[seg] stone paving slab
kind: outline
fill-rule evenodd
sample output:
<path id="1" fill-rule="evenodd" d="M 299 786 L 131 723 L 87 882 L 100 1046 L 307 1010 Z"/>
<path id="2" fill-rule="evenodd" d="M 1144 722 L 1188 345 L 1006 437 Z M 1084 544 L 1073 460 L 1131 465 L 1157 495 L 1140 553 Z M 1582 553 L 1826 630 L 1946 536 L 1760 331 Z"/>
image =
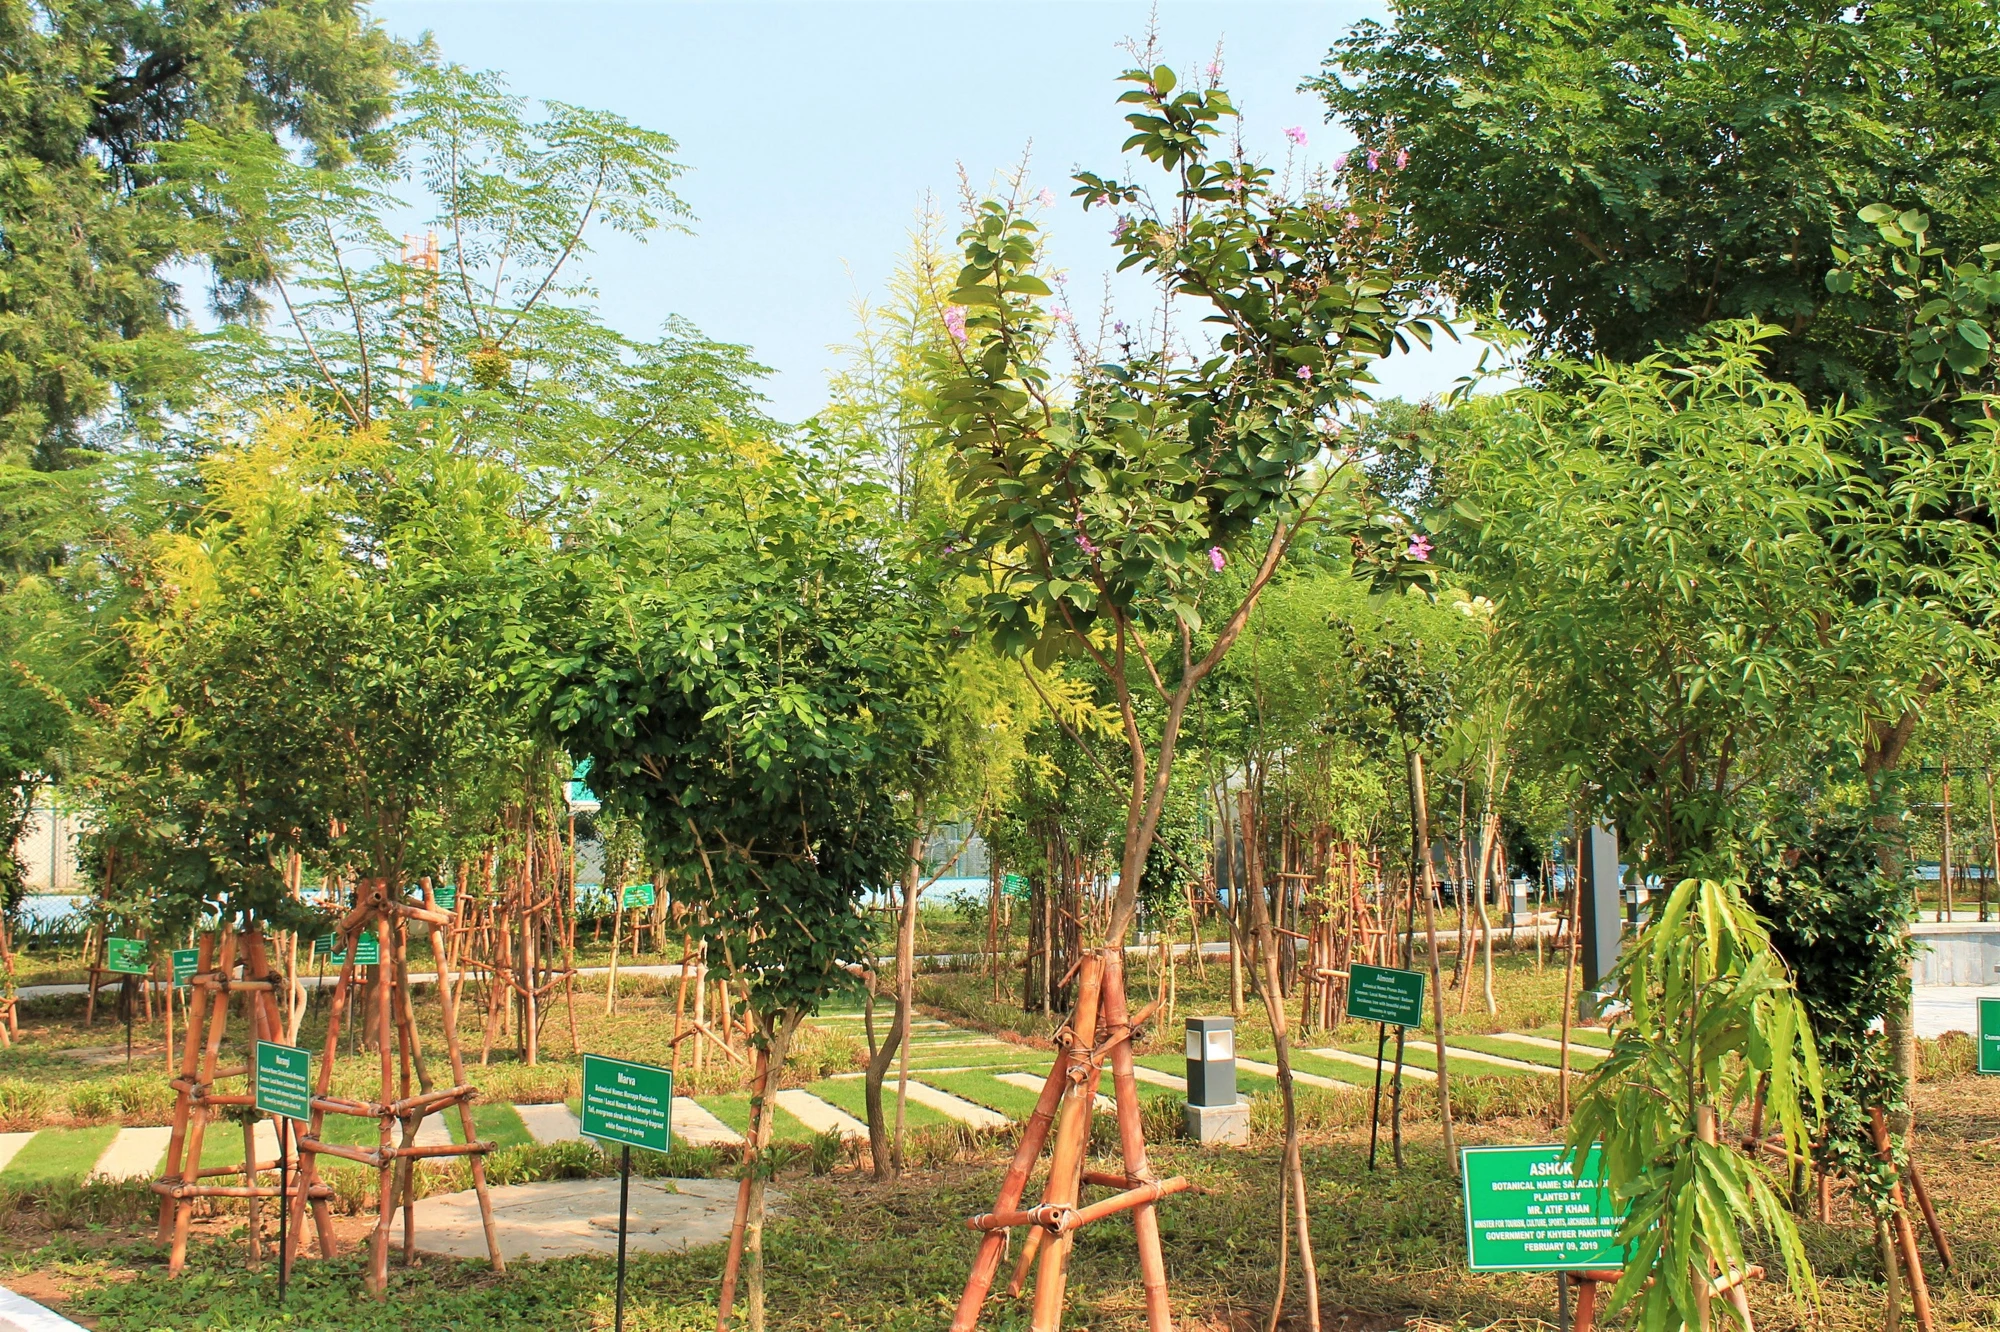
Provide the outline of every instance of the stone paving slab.
<path id="1" fill-rule="evenodd" d="M 690 1097 L 674 1096 L 671 1113 L 671 1130 L 673 1139 L 694 1146 L 740 1146 L 744 1140 L 741 1134 Z"/>
<path id="2" fill-rule="evenodd" d="M 33 1131 L 0 1133 L 0 1170 L 4 1170 L 25 1145 L 35 1136 Z"/>
<path id="3" fill-rule="evenodd" d="M 1316 1048 L 1305 1051 L 1315 1056 L 1333 1061 L 1374 1070 L 1377 1061 L 1372 1057 L 1334 1048 Z M 1436 1074 L 1431 1070 L 1405 1063 L 1403 1071 L 1405 1079 L 1421 1082 L 1436 1080 Z M 1383 1074 L 1385 1087 L 1394 1075 L 1394 1061 L 1392 1055 L 1383 1060 Z"/>
<path id="4" fill-rule="evenodd" d="M 540 1145 L 581 1139 L 580 1127 L 576 1115 L 563 1103 L 529 1105 L 523 1104 L 513 1106 L 530 1136 Z"/>
<path id="5" fill-rule="evenodd" d="M 1325 1089 L 1356 1090 L 1358 1085 L 1348 1082 L 1329 1078 L 1294 1068 L 1290 1072 L 1294 1081 L 1302 1085 Z M 1274 1079 L 1278 1077 L 1279 1070 L 1276 1065 L 1239 1057 L 1236 1064 L 1240 1069 Z"/>
<path id="6" fill-rule="evenodd" d="M 90 1173 L 90 1177 L 116 1181 L 134 1178 L 150 1179 L 156 1176 L 173 1132 L 169 1126 L 121 1129 L 107 1147 Z"/>
<path id="7" fill-rule="evenodd" d="M 1512 1032 L 1492 1033 L 1492 1039 L 1501 1040 L 1559 1052 L 1564 1048 L 1560 1040 Z M 1569 1047 L 1572 1055 L 1580 1053 L 1602 1059 L 1608 1052 L 1602 1047 L 1582 1045 L 1572 1041 Z"/>
<path id="8" fill-rule="evenodd" d="M 583 1254 L 616 1255 L 620 1181 L 616 1177 L 507 1186 L 489 1189 L 498 1244 L 506 1261 L 551 1259 Z M 628 1250 L 665 1254 L 727 1241 L 734 1211 L 738 1184 L 732 1180 L 632 1178 L 628 1214 Z M 416 1246 L 427 1253 L 482 1260 L 488 1257 L 476 1195 L 469 1190 L 422 1199 L 416 1205 Z M 784 1194 L 775 1188 L 767 1192 L 767 1206 L 781 1211 Z M 400 1219 L 391 1240 L 401 1243 Z"/>
<path id="9" fill-rule="evenodd" d="M 802 1089 L 790 1089 L 777 1092 L 776 1105 L 790 1114 L 815 1133 L 838 1131 L 842 1139 L 864 1139 L 869 1135 L 866 1124 L 843 1110 Z"/>
<path id="10" fill-rule="evenodd" d="M 1978 997 L 2000 998 L 2000 986 L 1940 986 L 1922 985 L 1914 987 L 1913 1006 L 1913 1024 L 1919 1036 L 1934 1039 L 1948 1031 L 1956 1031 L 1971 1035 L 1976 1031 Z"/>
<path id="11" fill-rule="evenodd" d="M 1014 1072 L 995 1075 L 997 1080 L 1039 1095 L 1046 1085 L 1048 1076 Z M 1100 1093 L 1095 1098 L 1094 1104 L 1096 1111 L 1115 1114 L 1116 1106 L 1114 1100 Z"/>
<path id="12" fill-rule="evenodd" d="M 908 1099 L 973 1128 L 984 1129 L 1008 1126 L 1013 1122 L 1009 1117 L 994 1110 L 912 1079 L 907 1084 Z"/>
<path id="13" fill-rule="evenodd" d="M 426 1147 L 451 1145 L 453 1141 L 443 1113 L 439 1112 L 427 1116 L 419 1125 L 413 1140 L 413 1145 Z"/>
<path id="14" fill-rule="evenodd" d="M 1558 1075 L 1560 1070 L 1556 1067 L 1502 1056 L 1453 1044 L 1447 1037 L 1446 1047 L 1449 1057 L 1455 1061 L 1462 1060 L 1548 1075 Z"/>
<path id="15" fill-rule="evenodd" d="M 7 1288 L 0 1286 L 0 1332 L 86 1332 L 81 1326 L 38 1303 Z"/>
<path id="16" fill-rule="evenodd" d="M 1185 1077 L 1168 1073 L 1135 1063 L 1134 1074 L 1136 1080 L 1185 1093 L 1188 1089 Z"/>

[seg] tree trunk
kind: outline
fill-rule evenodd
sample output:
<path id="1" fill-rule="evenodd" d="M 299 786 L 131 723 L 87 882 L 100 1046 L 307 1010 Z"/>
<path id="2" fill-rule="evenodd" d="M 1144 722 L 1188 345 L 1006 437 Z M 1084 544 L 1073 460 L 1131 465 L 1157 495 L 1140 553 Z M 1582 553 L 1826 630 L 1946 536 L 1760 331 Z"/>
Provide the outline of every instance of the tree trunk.
<path id="1" fill-rule="evenodd" d="M 1423 760 L 1419 751 L 1411 752 L 1410 779 L 1413 822 L 1417 844 L 1423 853 L 1420 857 L 1420 886 L 1424 900 L 1435 1038 L 1436 1077 L 1445 1154 L 1455 1177 L 1458 1169 L 1451 1113 L 1448 1062 L 1445 1040 L 1445 1015 L 1441 985 L 1429 841 L 1428 811 Z"/>
<path id="2" fill-rule="evenodd" d="M 906 1078 L 899 1079 L 896 1121 L 893 1136 L 884 1111 L 882 1093 L 888 1069 L 908 1040 L 914 989 L 914 957 L 920 862 L 923 841 L 921 831 L 912 841 L 898 921 L 896 952 L 896 1006 L 890 1029 L 868 1064 L 864 1089 L 875 1179 L 891 1179 L 900 1172 L 902 1131 Z M 921 801 L 917 811 L 919 826 L 922 820 Z"/>
<path id="3" fill-rule="evenodd" d="M 1247 893 L 1262 958 L 1263 997 L 1273 1036 L 1285 1125 L 1281 1189 L 1292 1201 L 1300 1263 L 1300 1273 L 1306 1296 L 1308 1327 L 1316 1332 L 1321 1328 L 1315 1260 L 1311 1244 L 1292 1074 L 1289 1061 L 1288 1017 L 1280 988 L 1279 949 L 1265 901 L 1261 867 L 1261 846 L 1254 834 L 1256 822 L 1252 793 L 1247 789 L 1239 793 L 1239 811 L 1244 839 L 1244 865 Z M 1285 1296 L 1282 1277 L 1275 1293 L 1272 1325 L 1276 1324 Z M 1287 1241 L 1281 1234 L 1281 1249 Z"/>
<path id="4" fill-rule="evenodd" d="M 757 1101 L 754 1107 L 753 1140 L 755 1156 L 751 1164 L 749 1199 L 744 1231 L 744 1248 L 747 1254 L 747 1287 L 748 1325 L 750 1332 L 764 1332 L 766 1311 L 763 1241 L 766 1181 L 762 1158 L 769 1145 L 776 1108 L 775 1099 L 789 1045 L 801 1016 L 797 1011 L 785 1009 L 773 1021 L 767 1020 L 766 1030 L 768 1058 Z"/>

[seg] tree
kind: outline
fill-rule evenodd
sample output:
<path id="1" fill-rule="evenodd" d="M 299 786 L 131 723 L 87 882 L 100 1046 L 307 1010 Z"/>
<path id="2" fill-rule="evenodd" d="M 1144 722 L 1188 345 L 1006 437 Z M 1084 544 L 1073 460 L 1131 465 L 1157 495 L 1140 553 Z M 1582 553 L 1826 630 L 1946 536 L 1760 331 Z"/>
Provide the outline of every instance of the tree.
<path id="1" fill-rule="evenodd" d="M 1863 229 L 1854 214 L 1885 199 L 1932 214 L 1939 239 L 1965 250 L 1985 241 L 1997 190 L 1987 165 L 2000 147 L 2000 107 L 1968 92 L 2000 76 L 2000 22 L 1980 0 L 1904 0 L 1847 8 L 1819 8 L 1782 0 L 1684 5 L 1655 0 L 1592 0 L 1559 8 L 1416 0 L 1398 6 L 1393 28 L 1363 21 L 1334 46 L 1313 87 L 1369 153 L 1408 164 L 1368 176 L 1386 205 L 1407 221 L 1416 255 L 1467 308 L 1494 306 L 1550 353 L 1637 361 L 1659 344 L 1678 346 L 1715 320 L 1759 318 L 1793 333 L 1772 349 L 1772 375 L 1795 382 L 1817 403 L 1843 395 L 1900 400 L 1893 352 L 1870 330 L 1895 324 L 1895 298 L 1828 290 L 1834 246 Z"/>
<path id="2" fill-rule="evenodd" d="M 251 917 L 289 929 L 302 918 L 284 871 L 294 853 L 396 888 L 444 861 L 454 805 L 525 744 L 526 733 L 495 652 L 521 634 L 512 583 L 539 543 L 513 513 L 519 485 L 508 472 L 432 442 L 400 443 L 379 429 L 347 433 L 296 404 L 268 409 L 247 441 L 217 447 L 202 464 L 207 499 L 187 530 L 161 532 L 142 554 L 142 594 L 120 625 L 131 664 L 92 735 L 86 789 L 98 807 L 108 879 L 145 883 L 162 927 L 185 930 L 204 914 Z"/>
<path id="3" fill-rule="evenodd" d="M 960 237 L 966 262 L 949 297 L 953 341 L 936 382 L 937 420 L 950 445 L 952 478 L 967 511 L 944 551 L 985 582 L 974 617 L 1001 650 L 1045 664 L 1067 655 L 1089 657 L 1104 674 L 1121 716 L 1127 783 L 1118 883 L 1103 941 L 1107 968 L 1119 967 L 1153 839 L 1170 792 L 1174 754 L 1194 693 L 1239 638 L 1264 589 L 1302 531 L 1321 523 L 1348 537 L 1372 536 L 1367 495 L 1351 456 L 1329 442 L 1338 410 L 1357 396 L 1369 363 L 1410 340 L 1432 338 L 1422 285 L 1400 262 L 1392 233 L 1360 225 L 1339 185 L 1310 180 L 1296 196 L 1284 192 L 1274 170 L 1214 149 L 1235 107 L 1217 84 L 1186 88 L 1161 64 L 1126 73 L 1127 146 L 1167 175 L 1161 196 L 1134 182 L 1081 171 L 1075 197 L 1119 215 L 1114 234 L 1121 269 L 1139 269 L 1158 285 L 1162 308 L 1195 307 L 1216 335 L 1212 348 L 1197 348 L 1166 325 L 1146 337 L 1118 323 L 1109 347 L 1072 346 L 1079 373 L 1061 386 L 1048 366 L 1061 328 L 1039 259 L 1036 227 L 1018 198 L 982 202 Z M 1201 586 L 1235 554 L 1254 568 L 1239 599 L 1212 631 L 1199 616 Z M 1318 1320 L 1295 1123 L 1288 1110 L 1287 1180 L 1297 1205 L 1302 1270 L 1313 1320 Z M 1139 690 L 1157 700 L 1163 714 L 1155 737 L 1142 725 Z M 1276 1013 L 1281 1088 L 1290 1107 L 1289 1051 Z"/>
<path id="4" fill-rule="evenodd" d="M 73 465 L 115 406 L 124 428 L 155 429 L 160 411 L 190 403 L 201 369 L 168 266 L 214 258 L 172 202 L 147 192 L 162 148 L 197 126 L 276 142 L 283 135 L 328 169 L 383 156 L 375 130 L 388 111 L 398 49 L 353 0 L 225 0 L 221 3 L 90 0 L 74 4 L 31 0 L 0 10 L 0 39 L 7 75 L 0 96 L 0 359 L 0 455 L 46 469 Z"/>
<path id="5" fill-rule="evenodd" d="M 908 767 L 923 761 L 920 686 L 926 639 L 925 613 L 886 554 L 895 536 L 881 486 L 846 475 L 836 461 L 753 439 L 727 442 L 687 465 L 673 486 L 609 492 L 588 523 L 568 537 L 540 617 L 543 639 L 514 669 L 541 682 L 544 720 L 571 753 L 591 759 L 591 783 L 609 808 L 637 819 L 653 857 L 686 868 L 679 887 L 714 958 L 746 983 L 760 1051 L 754 1123 L 745 1163 L 750 1326 L 763 1327 L 762 1199 L 777 1082 L 795 1026 L 848 979 L 843 964 L 864 955 L 870 929 L 859 907 L 866 892 L 901 877 L 909 863 Z M 733 1298 L 733 1262 L 724 1305 Z"/>
<path id="6" fill-rule="evenodd" d="M 1710 1326 L 1711 1281 L 1722 1275 L 1736 1321 L 1748 1332 L 1749 1306 L 1743 1288 L 1750 1265 L 1738 1228 L 1754 1223 L 1783 1256 L 1789 1283 L 1812 1298 L 1817 1286 L 1783 1188 L 1754 1155 L 1721 1141 L 1721 1129 L 1756 1091 L 1783 1138 L 1783 1160 L 1803 1159 L 1822 1104 L 1821 1070 L 1810 1024 L 1761 922 L 1743 901 L 1740 886 L 1690 878 L 1679 883 L 1614 971 L 1614 990 L 1631 1007 L 1610 1054 L 1589 1079 L 1570 1127 L 1569 1152 L 1577 1158 L 1601 1143 L 1605 1183 L 1628 1210 L 1619 1238 L 1631 1251 L 1607 1304 L 1608 1313 L 1637 1298 L 1641 1326 L 1666 1332 Z"/>
<path id="7" fill-rule="evenodd" d="M 446 436 L 523 474 L 546 513 L 583 506 L 588 487 L 618 471 L 666 469 L 675 450 L 698 445 L 717 417 L 752 432 L 766 427 L 751 382 L 761 371 L 742 348 L 708 341 L 682 320 L 668 319 L 657 339 L 639 343 L 604 326 L 591 304 L 592 290 L 580 267 L 602 229 L 642 238 L 678 226 L 688 210 L 671 189 L 681 171 L 672 137 L 603 112 L 556 102 L 532 109 L 493 75 L 427 59 L 411 66 L 381 138 L 395 150 L 387 160 L 335 169 L 297 156 L 263 136 L 197 129 L 163 152 L 158 191 L 200 224 L 204 245 L 219 256 L 219 296 L 244 317 L 216 346 L 210 384 L 224 402 L 254 402 L 273 392 L 294 392 L 357 429 L 381 420 L 397 431 Z M 420 209 L 433 229 L 420 246 L 396 231 L 407 209 Z"/>
<path id="8" fill-rule="evenodd" d="M 1688 354 L 1657 354 L 1629 367 L 1603 361 L 1564 368 L 1564 387 L 1520 392 L 1482 403 L 1485 443 L 1467 462 L 1468 481 L 1445 546 L 1498 605 L 1498 635 L 1523 683 L 1528 742 L 1595 785 L 1594 805 L 1616 821 L 1651 871 L 1737 880 L 1756 793 L 1771 789 L 1798 763 L 1837 750 L 1860 770 L 1878 728 L 1903 715 L 1926 690 L 1940 636 L 1951 642 L 1953 622 L 1934 602 L 1885 597 L 1857 604 L 1852 595 L 1857 569 L 1879 564 L 1883 587 L 1906 585 L 1893 542 L 1877 539 L 1871 520 L 1888 508 L 1853 455 L 1853 439 L 1873 424 L 1862 413 L 1811 406 L 1797 388 L 1768 379 L 1759 359 L 1771 333 L 1735 328 Z"/>
<path id="9" fill-rule="evenodd" d="M 840 348 L 846 363 L 831 377 L 831 401 L 809 428 L 884 486 L 896 533 L 886 552 L 900 565 L 896 577 L 918 604 L 930 608 L 931 634 L 916 649 L 912 720 L 922 726 L 922 762 L 911 765 L 906 778 L 913 825 L 892 951 L 895 959 L 895 1015 L 879 1044 L 869 1024 L 870 1056 L 863 1080 L 875 1176 L 886 1179 L 900 1172 L 908 1077 L 908 1040 L 914 1003 L 916 934 L 921 893 L 927 887 L 922 852 L 935 825 L 955 816 L 980 825 L 1004 797 L 1039 709 L 1031 681 L 985 644 L 952 632 L 970 587 L 955 567 L 932 559 L 932 550 L 953 521 L 954 499 L 945 480 L 944 452 L 931 419 L 930 368 L 950 338 L 944 321 L 945 263 L 933 218 L 926 213 L 894 275 L 886 304 L 859 306 L 855 342 Z M 883 1083 L 900 1054 L 893 1132 L 883 1104 Z M 863 964 L 872 1001 L 875 973 Z"/>

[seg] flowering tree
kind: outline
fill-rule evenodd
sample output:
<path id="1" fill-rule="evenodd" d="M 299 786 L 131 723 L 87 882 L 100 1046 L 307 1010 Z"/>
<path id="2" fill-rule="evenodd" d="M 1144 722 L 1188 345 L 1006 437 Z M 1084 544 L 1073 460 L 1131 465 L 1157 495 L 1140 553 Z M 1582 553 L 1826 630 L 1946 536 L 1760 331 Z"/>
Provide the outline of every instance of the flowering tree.
<path id="1" fill-rule="evenodd" d="M 1190 698 L 1234 643 L 1298 534 L 1315 523 L 1351 536 L 1364 554 L 1395 524 L 1374 506 L 1351 453 L 1337 449 L 1340 410 L 1357 397 L 1372 361 L 1445 327 L 1426 310 L 1421 280 L 1396 267 L 1394 244 L 1350 209 L 1338 180 L 1313 181 L 1297 194 L 1281 191 L 1276 171 L 1216 149 L 1222 122 L 1238 114 L 1220 86 L 1180 89 L 1175 73 L 1164 65 L 1126 73 L 1130 148 L 1169 174 L 1165 194 L 1088 172 L 1076 176 L 1085 207 L 1114 210 L 1119 266 L 1149 273 L 1171 311 L 1198 309 L 1219 334 L 1206 349 L 1185 342 L 1167 322 L 1149 340 L 1120 322 L 1107 356 L 1072 341 L 1081 370 L 1063 387 L 1049 365 L 1059 334 L 1074 326 L 1044 278 L 1035 225 L 1017 200 L 983 202 L 961 237 L 966 261 L 945 313 L 953 339 L 937 391 L 937 415 L 951 445 L 951 474 L 968 507 L 943 550 L 985 582 L 972 614 L 1002 649 L 1046 663 L 1064 655 L 1088 655 L 1106 672 L 1121 716 L 1130 765 L 1120 879 L 1105 942 L 1121 942 L 1134 916 L 1145 859 L 1169 788 L 1169 769 Z M 1233 609 L 1211 630 L 1198 611 L 1203 584 L 1235 553 L 1255 567 Z M 1164 721 L 1150 742 L 1139 724 L 1142 690 L 1164 705 Z M 1421 560 L 1428 550 L 1419 538 L 1392 557 Z"/>
<path id="2" fill-rule="evenodd" d="M 1015 199 L 982 203 L 961 236 L 966 261 L 944 312 L 950 337 L 935 400 L 964 519 L 943 549 L 984 582 L 971 615 L 1001 650 L 1045 664 L 1065 655 L 1087 655 L 1106 675 L 1128 751 L 1120 877 L 1103 940 L 1107 970 L 1118 967 L 1168 793 L 1176 747 L 1193 694 L 1240 636 L 1261 595 L 1301 532 L 1320 524 L 1367 554 L 1371 538 L 1393 530 L 1349 452 L 1335 448 L 1341 408 L 1357 396 L 1370 363 L 1414 337 L 1427 343 L 1441 324 L 1428 314 L 1423 282 L 1397 265 L 1394 237 L 1371 224 L 1335 177 L 1283 189 L 1277 172 L 1219 147 L 1223 122 L 1238 115 L 1211 68 L 1207 85 L 1188 89 L 1162 64 L 1123 75 L 1132 148 L 1168 176 L 1163 192 L 1086 171 L 1075 177 L 1085 208 L 1112 210 L 1120 270 L 1138 268 L 1156 282 L 1163 315 L 1150 338 L 1118 322 L 1110 349 L 1085 348 L 1042 273 L 1035 226 Z M 1287 1124 L 1285 1160 L 1312 1326 L 1319 1323 L 1273 934 L 1261 910 L 1258 917 Z M 1232 553 L 1248 557 L 1252 571 L 1218 627 L 1205 627 L 1200 609 L 1205 583 L 1223 571 Z M 1048 361 L 1064 329 L 1080 371 L 1061 386 Z M 1206 347 L 1180 335 L 1177 322 L 1192 313 L 1216 334 Z M 1423 559 L 1427 548 L 1413 542 L 1394 559 Z"/>

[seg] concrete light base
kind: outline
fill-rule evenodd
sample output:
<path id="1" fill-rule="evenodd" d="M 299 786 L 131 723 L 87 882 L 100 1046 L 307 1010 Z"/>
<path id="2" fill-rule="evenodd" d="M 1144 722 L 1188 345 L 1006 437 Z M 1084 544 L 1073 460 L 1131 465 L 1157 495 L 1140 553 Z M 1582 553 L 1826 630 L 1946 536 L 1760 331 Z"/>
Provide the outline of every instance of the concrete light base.
<path id="1" fill-rule="evenodd" d="M 1246 1146 L 1249 1142 L 1250 1108 L 1248 1102 L 1240 1100 L 1233 1104 L 1222 1106 L 1201 1106 L 1189 1104 L 1184 1106 L 1184 1122 L 1186 1135 L 1201 1143 Z"/>

